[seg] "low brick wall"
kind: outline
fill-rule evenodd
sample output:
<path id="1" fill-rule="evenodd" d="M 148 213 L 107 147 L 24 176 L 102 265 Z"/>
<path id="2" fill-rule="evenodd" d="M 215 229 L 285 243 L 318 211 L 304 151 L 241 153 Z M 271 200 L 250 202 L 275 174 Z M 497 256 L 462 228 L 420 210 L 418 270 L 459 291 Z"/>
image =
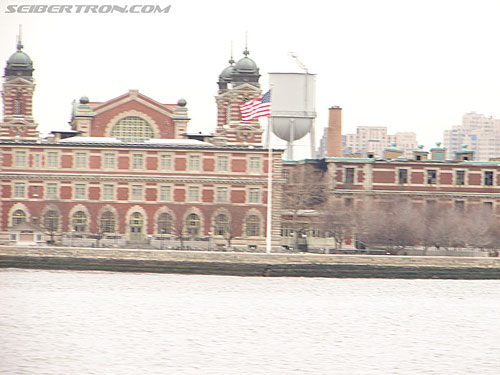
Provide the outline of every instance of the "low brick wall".
<path id="1" fill-rule="evenodd" d="M 288 276 L 311 277 L 364 278 L 404 278 L 408 279 L 421 278 L 459 279 L 500 279 L 500 258 L 437 257 L 411 256 L 299 254 L 281 254 L 216 252 L 165 250 L 141 250 L 45 247 L 0 247 L 0 267 L 48 269 L 88 270 L 198 274 L 236 275 L 241 276 Z"/>

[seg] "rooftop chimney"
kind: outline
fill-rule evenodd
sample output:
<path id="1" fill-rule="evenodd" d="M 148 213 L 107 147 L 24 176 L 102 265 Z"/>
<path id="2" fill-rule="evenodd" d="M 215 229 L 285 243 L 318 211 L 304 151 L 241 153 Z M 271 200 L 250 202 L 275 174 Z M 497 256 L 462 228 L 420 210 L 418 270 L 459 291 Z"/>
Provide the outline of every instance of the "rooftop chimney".
<path id="1" fill-rule="evenodd" d="M 326 157 L 342 157 L 342 109 L 338 106 L 333 106 L 329 108 L 329 116 L 328 129 L 327 144 Z"/>

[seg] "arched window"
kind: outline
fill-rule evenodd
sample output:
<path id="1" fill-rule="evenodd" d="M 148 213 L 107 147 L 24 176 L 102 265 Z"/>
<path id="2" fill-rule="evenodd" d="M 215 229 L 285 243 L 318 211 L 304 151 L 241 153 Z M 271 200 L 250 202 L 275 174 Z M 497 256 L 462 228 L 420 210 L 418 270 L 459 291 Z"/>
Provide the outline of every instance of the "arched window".
<path id="1" fill-rule="evenodd" d="M 74 231 L 77 232 L 86 232 L 87 224 L 87 218 L 86 214 L 82 211 L 78 211 L 73 215 L 72 220 L 72 226 Z"/>
<path id="2" fill-rule="evenodd" d="M 172 232 L 173 220 L 171 215 L 167 213 L 162 213 L 158 218 L 158 233 L 161 234 L 171 234 Z"/>
<path id="3" fill-rule="evenodd" d="M 249 236 L 259 236 L 260 234 L 260 221 L 258 216 L 255 215 L 251 215 L 247 217 L 246 222 L 246 235 Z"/>
<path id="4" fill-rule="evenodd" d="M 123 141 L 132 142 L 139 142 L 153 138 L 154 134 L 153 129 L 150 124 L 143 119 L 137 116 L 129 116 L 124 118 L 119 121 L 113 127 L 111 132 L 111 136 L 119 139 Z"/>
<path id="5" fill-rule="evenodd" d="M 199 236 L 200 230 L 200 219 L 198 215 L 193 213 L 189 215 L 188 215 L 186 219 L 186 224 L 188 236 L 195 237 Z"/>
<path id="6" fill-rule="evenodd" d="M 217 235 L 223 235 L 228 232 L 230 231 L 228 215 L 224 214 L 218 214 L 215 219 L 215 223 L 214 234 Z"/>
<path id="7" fill-rule="evenodd" d="M 17 115 L 21 115 L 23 112 L 23 106 L 22 97 L 21 93 L 18 92 L 15 99 L 14 100 L 14 114 Z"/>
<path id="8" fill-rule="evenodd" d="M 26 213 L 22 210 L 19 209 L 14 212 L 12 218 L 12 225 L 14 226 L 21 223 L 26 221 Z"/>
<path id="9" fill-rule="evenodd" d="M 100 228 L 100 232 L 105 233 L 114 233 L 115 231 L 115 227 L 116 223 L 115 216 L 112 212 L 108 211 L 106 211 L 101 215 Z"/>
<path id="10" fill-rule="evenodd" d="M 43 224 L 44 228 L 51 232 L 56 232 L 58 229 L 59 216 L 57 212 L 54 210 L 49 210 L 44 214 L 43 219 Z"/>

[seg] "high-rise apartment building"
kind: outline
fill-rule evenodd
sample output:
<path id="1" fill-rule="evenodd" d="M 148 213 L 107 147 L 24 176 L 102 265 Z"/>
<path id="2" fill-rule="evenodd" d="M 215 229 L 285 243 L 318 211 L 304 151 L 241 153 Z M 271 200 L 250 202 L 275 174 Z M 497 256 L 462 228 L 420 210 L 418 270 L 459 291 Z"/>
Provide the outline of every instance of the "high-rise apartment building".
<path id="1" fill-rule="evenodd" d="M 474 159 L 480 161 L 485 161 L 500 156 L 500 119 L 495 119 L 491 116 L 489 117 L 475 112 L 471 112 L 464 115 L 462 120 L 462 124 L 453 126 L 451 130 L 444 130 L 444 146 L 448 151 L 448 158 L 451 158 L 456 152 L 461 150 L 463 144 L 468 145 L 468 149 L 474 152 Z"/>
<path id="2" fill-rule="evenodd" d="M 402 149 L 404 157 L 412 157 L 412 153 L 417 149 L 418 145 L 415 132 L 398 132 L 392 135 L 387 133 L 387 127 L 367 126 L 358 126 L 355 134 L 345 134 L 342 138 L 342 152 L 344 156 L 350 154 L 359 153 L 363 155 L 370 153 L 377 157 L 382 157 L 385 149 L 393 143 L 396 143 L 398 149 Z"/>

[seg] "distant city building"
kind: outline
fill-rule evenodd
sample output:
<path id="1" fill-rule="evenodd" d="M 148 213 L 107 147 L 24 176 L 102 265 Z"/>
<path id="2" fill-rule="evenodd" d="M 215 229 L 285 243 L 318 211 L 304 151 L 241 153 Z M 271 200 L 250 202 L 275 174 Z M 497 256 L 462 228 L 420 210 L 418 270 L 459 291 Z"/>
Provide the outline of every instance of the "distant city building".
<path id="1" fill-rule="evenodd" d="M 471 151 L 474 151 L 475 160 L 482 161 L 486 161 L 492 158 L 496 158 L 500 156 L 500 119 L 497 119 L 473 112 L 463 115 L 462 124 L 453 126 L 451 130 L 444 130 L 444 146 L 448 151 L 449 158 L 457 152 L 461 150 L 463 144 L 466 144 Z"/>
<path id="2" fill-rule="evenodd" d="M 394 135 L 388 134 L 387 127 L 367 126 L 358 126 L 355 134 L 346 134 L 342 136 L 342 155 L 345 156 L 353 154 L 357 154 L 366 155 L 367 153 L 371 153 L 376 157 L 382 157 L 385 149 L 393 143 L 395 143 L 402 152 L 404 157 L 412 157 L 413 153 L 417 148 L 418 144 L 415 133 L 411 132 L 398 132 Z"/>

